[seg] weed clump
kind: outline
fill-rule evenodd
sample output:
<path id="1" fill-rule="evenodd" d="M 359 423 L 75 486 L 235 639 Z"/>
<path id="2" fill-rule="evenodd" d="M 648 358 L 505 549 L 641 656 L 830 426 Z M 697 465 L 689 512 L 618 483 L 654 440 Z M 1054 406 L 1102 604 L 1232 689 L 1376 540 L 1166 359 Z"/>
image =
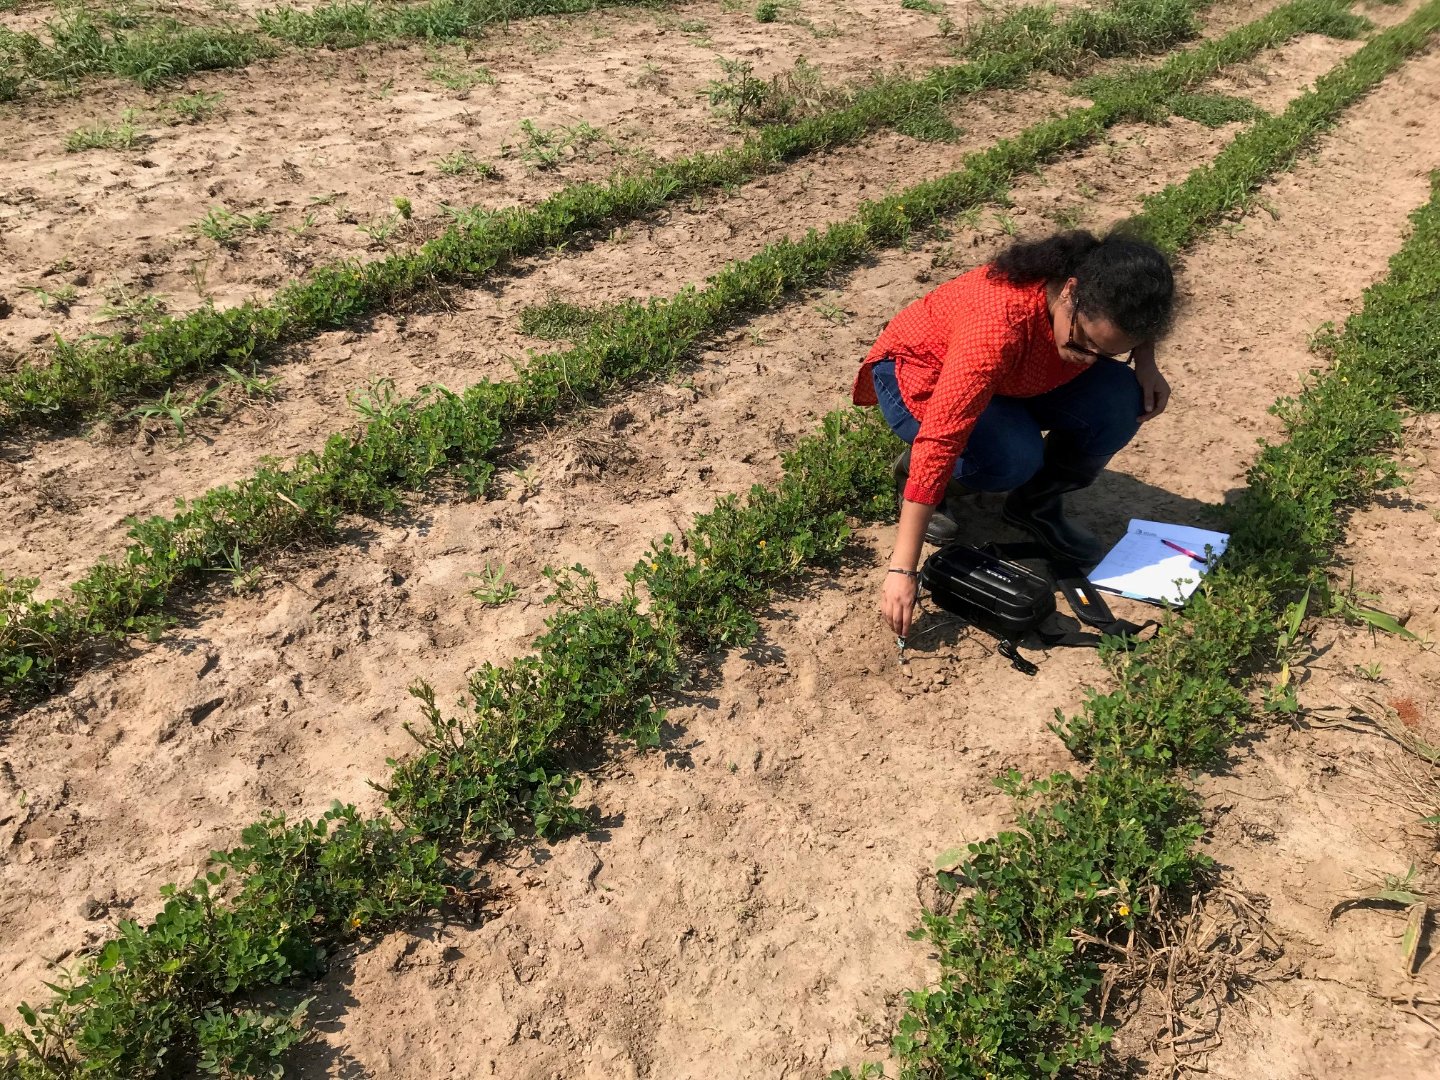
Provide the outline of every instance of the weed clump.
<path id="1" fill-rule="evenodd" d="M 127 110 L 118 125 L 98 124 L 71 132 L 66 141 L 66 151 L 72 153 L 95 149 L 129 150 L 145 141 L 136 124 L 139 115 L 133 110 Z"/>

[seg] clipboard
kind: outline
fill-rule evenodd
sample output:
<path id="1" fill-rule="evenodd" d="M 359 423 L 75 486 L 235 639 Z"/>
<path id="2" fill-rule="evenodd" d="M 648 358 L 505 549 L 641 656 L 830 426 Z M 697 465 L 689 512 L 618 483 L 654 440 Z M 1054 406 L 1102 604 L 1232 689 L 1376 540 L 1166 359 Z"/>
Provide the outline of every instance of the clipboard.
<path id="1" fill-rule="evenodd" d="M 1163 605 L 1182 606 L 1198 586 L 1202 577 L 1225 551 L 1229 541 L 1229 534 L 1189 526 L 1132 518 L 1124 535 L 1089 575 L 1090 582 L 1098 588 L 1138 601 Z M 1198 559 L 1180 551 L 1177 547 L 1202 557 Z"/>

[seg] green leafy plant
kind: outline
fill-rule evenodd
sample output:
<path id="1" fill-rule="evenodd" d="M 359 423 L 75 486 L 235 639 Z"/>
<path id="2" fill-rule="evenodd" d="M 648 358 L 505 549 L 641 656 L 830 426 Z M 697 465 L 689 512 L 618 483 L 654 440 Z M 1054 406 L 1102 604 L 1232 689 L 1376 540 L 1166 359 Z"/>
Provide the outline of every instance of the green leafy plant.
<path id="1" fill-rule="evenodd" d="M 495 179 L 499 174 L 493 165 L 480 161 L 467 151 L 455 151 L 435 161 L 435 166 L 445 175 L 457 175 L 472 174 L 484 179 Z"/>
<path id="2" fill-rule="evenodd" d="M 401 214 L 396 213 L 356 226 L 357 230 L 367 236 L 373 244 L 385 245 L 395 233 L 402 223 L 403 218 Z"/>
<path id="3" fill-rule="evenodd" d="M 1171 111 L 1175 116 L 1194 121 L 1208 127 L 1217 128 L 1229 123 L 1250 121 L 1264 115 L 1263 110 L 1247 100 L 1236 96 L 1213 93 L 1191 93 L 1177 96 L 1171 104 Z"/>
<path id="4" fill-rule="evenodd" d="M 493 74 L 483 66 L 458 70 L 442 66 L 428 71 L 428 77 L 462 97 L 466 96 L 478 86 L 492 86 L 497 83 Z"/>
<path id="5" fill-rule="evenodd" d="M 479 572 L 466 572 L 466 577 L 477 580 L 480 584 L 468 590 L 470 596 L 486 606 L 499 606 L 507 602 L 515 596 L 518 590 L 514 584 L 504 581 L 506 571 L 504 565 L 497 563 L 493 564 L 487 563 L 485 569 Z"/>
<path id="6" fill-rule="evenodd" d="M 152 324 L 167 312 L 167 303 L 163 297 L 152 294 L 132 295 L 124 286 L 116 286 L 106 292 L 107 302 L 96 315 L 96 320 L 101 322 L 122 321 L 135 325 Z"/>
<path id="7" fill-rule="evenodd" d="M 541 128 L 528 118 L 520 121 L 519 126 L 526 140 L 519 150 L 520 159 L 539 171 L 553 169 L 566 160 L 583 155 L 594 143 L 601 142 L 613 145 L 603 132 L 584 121 L 571 125 L 547 129 Z M 514 152 L 514 147 L 502 146 L 502 156 L 507 156 Z"/>
<path id="8" fill-rule="evenodd" d="M 520 311 L 519 328 L 523 334 L 548 340 L 577 340 L 589 332 L 604 315 L 602 310 L 572 303 L 556 298 L 540 304 L 528 305 Z"/>
<path id="9" fill-rule="evenodd" d="M 925 142 L 956 142 L 963 133 L 942 108 L 943 102 L 938 99 L 934 101 L 916 103 L 915 107 L 895 124 L 895 130 L 902 134 Z"/>
<path id="10" fill-rule="evenodd" d="M 226 381 L 227 385 L 233 387 L 248 398 L 270 398 L 276 395 L 281 380 L 277 376 L 263 377 L 253 370 L 244 373 L 228 363 L 221 368 L 227 377 Z"/>
<path id="11" fill-rule="evenodd" d="M 316 224 L 318 219 L 315 213 L 311 212 L 307 212 L 298 225 L 287 226 L 287 231 L 298 237 L 306 235 Z"/>
<path id="12" fill-rule="evenodd" d="M 418 912 L 437 908 L 449 891 L 465 889 L 465 878 L 445 865 L 437 847 L 378 819 L 363 818 L 354 807 L 336 805 L 318 820 L 289 823 L 283 815 L 269 816 L 244 831 L 241 847 L 212 854 L 212 869 L 186 887 L 166 886 L 164 909 L 147 925 L 122 920 L 120 933 L 56 984 L 57 995 L 43 1008 L 21 1007 L 22 1028 L 0 1034 L 0 1064 L 26 1078 L 63 1078 L 82 1074 L 136 1080 L 191 1063 L 202 1070 L 224 1076 L 274 1076 L 278 1055 L 298 1041 L 306 1003 L 267 1015 L 234 1006 L 236 996 L 263 992 L 293 979 L 320 974 L 332 947 Z"/>
<path id="13" fill-rule="evenodd" d="M 78 298 L 78 290 L 74 285 L 66 284 L 49 288 L 38 285 L 20 286 L 23 290 L 32 294 L 42 311 L 54 310 L 62 314 L 66 314 Z"/>
<path id="14" fill-rule="evenodd" d="M 174 123 L 197 124 L 208 120 L 215 115 L 224 99 L 224 94 L 219 92 L 209 93 L 201 91 L 196 91 L 167 101 L 164 107 L 174 114 Z"/>
<path id="15" fill-rule="evenodd" d="M 289 1010 L 265 1014 L 252 1009 L 229 1011 L 215 1009 L 205 1012 L 196 1029 L 198 1052 L 197 1068 L 200 1072 L 233 1080 L 256 1078 L 260 1080 L 282 1080 L 285 1071 L 279 1059 L 305 1038 L 304 1021 L 311 999 L 306 999 Z"/>
<path id="16" fill-rule="evenodd" d="M 1345 590 L 1327 589 L 1328 613 L 1341 618 L 1352 625 L 1364 625 L 1374 630 L 1410 640 L 1419 640 L 1419 636 L 1405 626 L 1397 617 L 1374 606 L 1373 602 L 1381 599 L 1376 595 L 1357 591 L 1352 577 L 1349 586 Z"/>
<path id="17" fill-rule="evenodd" d="M 192 231 L 221 245 L 229 247 L 236 245 L 240 232 L 260 233 L 269 230 L 274 218 L 274 213 L 260 212 L 250 215 L 236 213 L 222 207 L 214 207 L 202 218 L 191 226 Z"/>
<path id="18" fill-rule="evenodd" d="M 709 82 L 704 91 L 709 103 L 736 125 L 778 124 L 790 122 L 802 116 L 815 114 L 837 105 L 844 95 L 825 86 L 819 71 L 803 56 L 798 58 L 791 70 L 777 75 L 768 81 L 755 78 L 751 62 L 719 58 L 723 78 Z"/>
<path id="19" fill-rule="evenodd" d="M 120 16 L 115 11 L 71 9 L 44 23 L 43 34 L 7 31 L 0 39 L 0 89 L 16 94 L 27 80 L 49 80 L 66 83 L 89 76 L 114 76 L 133 79 L 148 89 L 179 80 L 194 72 L 247 66 L 255 60 L 277 54 L 280 43 L 306 48 L 351 48 L 375 42 L 418 41 L 464 41 L 497 24 L 534 16 L 570 14 L 649 0 L 426 0 L 404 5 L 378 5 L 357 0 L 332 0 L 306 8 L 283 4 L 257 12 L 253 24 L 226 20 L 219 26 L 196 26 L 149 13 Z M 218 10 L 234 10 L 231 0 L 215 0 Z"/>
<path id="20" fill-rule="evenodd" d="M 182 442 L 186 439 L 186 424 L 195 417 L 215 407 L 218 402 L 220 387 L 214 387 L 187 400 L 182 398 L 172 391 L 168 391 L 160 400 L 137 407 L 125 415 L 125 419 L 135 419 L 143 422 L 165 420 L 171 424 Z"/>
<path id="21" fill-rule="evenodd" d="M 149 90 L 197 71 L 243 66 L 275 51 L 256 34 L 232 28 L 187 26 L 172 18 L 151 16 L 117 25 L 114 19 L 106 21 L 100 13 L 75 8 L 44 23 L 45 38 L 26 32 L 8 32 L 0 42 L 0 61 L 8 60 L 23 78 L 65 82 L 88 76 L 106 75 L 133 79 Z"/>

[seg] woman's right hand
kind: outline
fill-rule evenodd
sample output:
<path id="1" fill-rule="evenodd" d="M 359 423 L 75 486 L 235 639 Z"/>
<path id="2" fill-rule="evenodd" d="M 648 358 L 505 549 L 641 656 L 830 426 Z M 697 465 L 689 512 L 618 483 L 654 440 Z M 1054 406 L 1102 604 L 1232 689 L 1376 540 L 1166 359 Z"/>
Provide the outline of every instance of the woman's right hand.
<path id="1" fill-rule="evenodd" d="M 897 636 L 903 638 L 908 636 L 911 628 L 916 601 L 918 585 L 916 579 L 906 574 L 887 572 L 882 592 L 881 611 L 887 623 Z"/>
<path id="2" fill-rule="evenodd" d="M 908 636 L 912 624 L 919 582 L 913 572 L 919 565 L 926 529 L 934 510 L 932 506 L 904 500 L 902 504 L 895 548 L 888 566 L 913 573 L 887 573 L 882 589 L 881 612 L 888 626 L 901 638 Z"/>

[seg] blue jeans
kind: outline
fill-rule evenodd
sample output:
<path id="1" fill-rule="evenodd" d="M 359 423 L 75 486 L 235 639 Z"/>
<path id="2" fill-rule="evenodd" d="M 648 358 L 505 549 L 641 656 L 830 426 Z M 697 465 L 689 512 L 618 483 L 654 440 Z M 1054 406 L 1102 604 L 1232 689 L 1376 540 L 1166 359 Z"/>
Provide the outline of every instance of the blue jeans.
<path id="1" fill-rule="evenodd" d="M 1043 431 L 1063 433 L 1066 458 L 1089 460 L 1097 473 L 1107 459 L 1130 442 L 1138 430 L 1143 397 L 1135 374 L 1125 363 L 1112 360 L 1097 360 L 1080 375 L 1058 388 L 1027 398 L 994 396 L 980 416 L 954 470 L 953 477 L 969 489 L 988 492 L 1012 491 L 1037 473 L 1044 459 Z M 873 365 L 872 376 L 881 411 L 895 435 L 912 444 L 921 426 L 904 402 L 896 378 L 894 360 L 885 360 Z"/>

